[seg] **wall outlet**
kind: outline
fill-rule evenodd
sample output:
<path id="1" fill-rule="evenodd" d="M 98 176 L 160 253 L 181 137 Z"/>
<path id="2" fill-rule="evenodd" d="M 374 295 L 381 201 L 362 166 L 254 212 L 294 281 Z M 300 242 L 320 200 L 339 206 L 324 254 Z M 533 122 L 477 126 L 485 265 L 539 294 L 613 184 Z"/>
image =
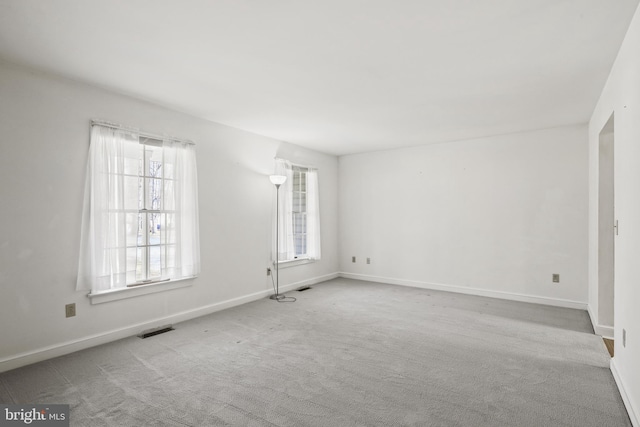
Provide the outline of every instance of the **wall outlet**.
<path id="1" fill-rule="evenodd" d="M 354 256 L 352 256 L 352 263 L 355 263 L 356 261 L 356 257 Z"/>
<path id="2" fill-rule="evenodd" d="M 626 347 L 626 329 L 623 329 L 622 332 L 622 343 L 623 347 Z"/>
<path id="3" fill-rule="evenodd" d="M 266 275 L 269 276 L 271 275 L 271 268 L 267 268 L 266 271 Z"/>
<path id="4" fill-rule="evenodd" d="M 370 258 L 366 258 L 366 264 L 371 264 L 371 259 Z"/>
<path id="5" fill-rule="evenodd" d="M 558 274 L 552 274 L 552 279 L 553 283 L 559 283 L 560 281 L 560 275 Z"/>
<path id="6" fill-rule="evenodd" d="M 65 307 L 65 314 L 67 318 L 76 316 L 76 304 L 74 303 L 70 303 L 72 304 L 66 304 Z"/>

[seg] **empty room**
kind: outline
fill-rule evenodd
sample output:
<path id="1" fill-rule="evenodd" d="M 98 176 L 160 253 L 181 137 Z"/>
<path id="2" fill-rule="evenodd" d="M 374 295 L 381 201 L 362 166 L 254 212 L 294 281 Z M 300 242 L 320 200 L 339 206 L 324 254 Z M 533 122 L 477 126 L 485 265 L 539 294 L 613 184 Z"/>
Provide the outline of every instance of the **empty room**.
<path id="1" fill-rule="evenodd" d="M 0 0 L 0 426 L 640 426 L 640 0 L 334 1 L 242 0 Z"/>

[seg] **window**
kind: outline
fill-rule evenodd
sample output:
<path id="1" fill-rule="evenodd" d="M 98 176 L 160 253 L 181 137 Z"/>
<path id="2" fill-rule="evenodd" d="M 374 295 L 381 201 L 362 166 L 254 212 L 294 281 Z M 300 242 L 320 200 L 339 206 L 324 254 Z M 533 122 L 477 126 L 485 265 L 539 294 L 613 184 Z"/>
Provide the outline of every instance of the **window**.
<path id="1" fill-rule="evenodd" d="M 304 259 L 317 260 L 321 257 L 318 177 L 318 170 L 306 166 L 294 165 L 287 161 L 278 159 L 276 163 L 276 173 L 288 177 L 280 189 L 279 224 L 279 239 L 278 258 L 280 262 Z"/>
<path id="2" fill-rule="evenodd" d="M 174 185 L 175 178 L 169 170 L 164 174 L 164 165 L 162 141 L 141 137 L 140 145 L 137 174 L 126 176 L 138 180 L 137 190 L 138 204 L 136 240 L 127 242 L 128 263 L 136 263 L 135 276 L 127 278 L 127 286 L 166 279 L 168 266 L 175 263 L 175 210 L 169 208 L 169 203 L 164 204 L 164 188 L 170 195 L 170 190 Z"/>
<path id="3" fill-rule="evenodd" d="M 307 251 L 307 185 L 306 187 L 308 168 L 294 166 L 292 169 L 293 180 L 292 197 L 292 213 L 293 229 L 294 251 L 294 258 L 306 257 Z"/>
<path id="4" fill-rule="evenodd" d="M 134 286 L 197 276 L 200 270 L 197 189 L 195 151 L 193 144 L 172 140 L 162 140 L 118 128 L 93 124 L 86 181 L 80 261 L 77 289 L 90 289 L 92 294 Z"/>

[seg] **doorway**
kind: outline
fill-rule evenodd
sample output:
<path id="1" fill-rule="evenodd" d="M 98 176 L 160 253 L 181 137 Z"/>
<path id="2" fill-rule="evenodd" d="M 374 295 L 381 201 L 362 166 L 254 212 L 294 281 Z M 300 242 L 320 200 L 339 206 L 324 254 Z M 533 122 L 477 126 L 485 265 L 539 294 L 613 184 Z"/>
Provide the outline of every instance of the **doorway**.
<path id="1" fill-rule="evenodd" d="M 604 331 L 611 331 L 609 338 L 613 338 L 614 314 L 614 283 L 615 243 L 614 182 L 614 116 L 613 113 L 599 134 L 599 201 L 598 216 L 599 220 L 598 251 L 598 324 L 602 329 L 603 336 L 608 334 Z"/>

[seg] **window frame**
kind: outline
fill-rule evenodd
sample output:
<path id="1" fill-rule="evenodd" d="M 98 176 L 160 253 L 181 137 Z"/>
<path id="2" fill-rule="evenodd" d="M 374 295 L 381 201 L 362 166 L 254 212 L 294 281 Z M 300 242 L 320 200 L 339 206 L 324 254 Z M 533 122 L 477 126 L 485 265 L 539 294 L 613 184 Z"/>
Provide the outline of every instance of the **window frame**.
<path id="1" fill-rule="evenodd" d="M 137 175 L 129 174 L 124 176 L 137 177 L 139 181 L 138 206 L 138 211 L 125 211 L 125 213 L 137 213 L 139 227 L 138 234 L 143 237 L 140 243 L 136 238 L 136 245 L 127 245 L 126 249 L 136 249 L 136 261 L 138 251 L 142 252 L 141 273 L 142 278 L 138 280 L 137 275 L 137 261 L 136 265 L 136 281 L 125 284 L 129 288 L 175 280 L 163 274 L 162 267 L 162 262 L 160 262 L 160 276 L 151 276 L 151 253 L 152 247 L 160 247 L 160 260 L 167 258 L 168 248 L 176 245 L 167 241 L 163 243 L 161 235 L 158 244 L 151 244 L 150 232 L 146 232 L 148 226 L 154 227 L 155 221 L 152 225 L 149 216 L 156 214 L 165 216 L 165 230 L 161 227 L 160 231 L 164 234 L 166 227 L 166 214 L 176 214 L 175 210 L 166 209 L 164 197 L 165 184 L 168 180 L 176 182 L 176 178 L 167 178 L 166 173 L 164 153 L 162 149 L 162 140 L 144 135 L 139 135 L 138 140 L 141 154 L 138 159 L 139 165 Z M 153 180 L 160 180 L 160 206 L 156 209 L 147 205 L 153 202 L 149 198 L 147 182 Z M 145 147 L 154 147 L 159 148 L 162 156 L 160 167 L 162 171 L 160 177 L 151 175 L 150 169 L 152 160 L 146 156 L 153 156 L 153 150 Z M 164 222 L 160 218 L 160 223 Z"/>
<path id="2" fill-rule="evenodd" d="M 190 286 L 200 272 L 200 257 L 198 203 L 198 192 L 195 151 L 192 147 L 186 152 L 180 151 L 194 145 L 193 141 L 143 132 L 137 129 L 99 120 L 91 120 L 91 143 L 85 183 L 85 192 L 82 221 L 81 249 L 76 290 L 88 290 L 87 297 L 95 304 Z M 102 203 L 94 210 L 94 182 L 103 183 L 106 169 L 106 175 L 119 175 L 121 180 L 131 180 L 116 185 L 114 194 L 122 194 L 125 200 L 121 206 L 106 207 L 112 202 Z M 122 251 L 124 257 L 114 274 L 122 276 L 126 272 L 119 286 L 104 288 L 104 264 L 94 264 L 99 254 L 112 249 Z M 127 237 L 118 237 L 123 243 L 104 246 L 105 234 L 96 235 L 96 230 L 102 230 L 103 219 L 105 212 L 108 216 L 112 213 L 126 217 L 116 222 L 113 228 L 109 225 L 109 234 L 125 232 Z M 138 147 L 133 151 L 125 149 L 123 156 L 112 151 L 105 156 L 104 144 L 94 151 L 94 137 L 102 144 L 106 141 L 110 144 L 110 138 L 127 138 L 114 135 L 129 135 L 129 141 Z M 152 233 L 150 227 L 151 215 L 156 213 L 166 216 L 154 219 L 152 227 L 165 233 L 158 236 L 157 244 L 149 238 Z M 151 255 L 153 246 L 161 248 L 156 276 L 152 272 Z M 152 156 L 161 153 L 161 172 L 156 174 L 149 168 Z M 145 276 L 140 276 L 137 270 L 138 262 L 138 247 L 145 253 Z M 159 204 L 151 199 L 148 191 L 156 185 L 154 180 L 159 180 Z M 97 185 L 100 201 L 105 193 L 105 185 Z M 118 166 L 119 158 L 124 158 L 123 166 Z M 172 246 L 176 249 L 170 254 L 166 249 Z M 148 146 L 156 146 L 158 151 L 149 150 Z M 113 129 L 113 134 L 107 132 L 103 129 Z M 166 187 L 169 180 L 175 184 Z M 128 270 L 128 266 L 133 266 L 133 271 Z M 94 228 L 95 220 L 99 226 Z M 132 249 L 132 256 L 127 252 Z"/>
<path id="3" fill-rule="evenodd" d="M 307 233 L 308 229 L 307 218 L 308 194 L 308 177 L 309 167 L 298 165 L 292 165 L 292 177 L 293 181 L 291 186 L 292 214 L 292 236 L 294 244 L 294 258 L 280 262 L 293 262 L 299 260 L 308 260 L 312 259 L 308 256 Z M 304 218 L 304 232 L 296 232 L 296 215 L 300 215 L 301 218 Z M 298 253 L 297 249 L 298 247 L 296 239 L 299 235 L 304 237 L 304 253 Z M 301 200 L 304 193 L 304 207 L 302 210 L 302 203 L 300 206 L 301 210 L 295 211 L 296 200 L 296 192 L 300 195 Z M 302 176 L 304 176 L 304 190 L 296 190 L 296 173 L 302 182 Z M 299 187 L 303 187 L 300 182 Z"/>
<path id="4" fill-rule="evenodd" d="M 178 278 L 146 283 L 130 287 L 131 286 L 94 293 L 89 293 L 88 296 L 92 305 L 125 299 L 134 297 L 144 295 L 192 286 L 193 280 L 196 276 L 191 277 Z"/>

